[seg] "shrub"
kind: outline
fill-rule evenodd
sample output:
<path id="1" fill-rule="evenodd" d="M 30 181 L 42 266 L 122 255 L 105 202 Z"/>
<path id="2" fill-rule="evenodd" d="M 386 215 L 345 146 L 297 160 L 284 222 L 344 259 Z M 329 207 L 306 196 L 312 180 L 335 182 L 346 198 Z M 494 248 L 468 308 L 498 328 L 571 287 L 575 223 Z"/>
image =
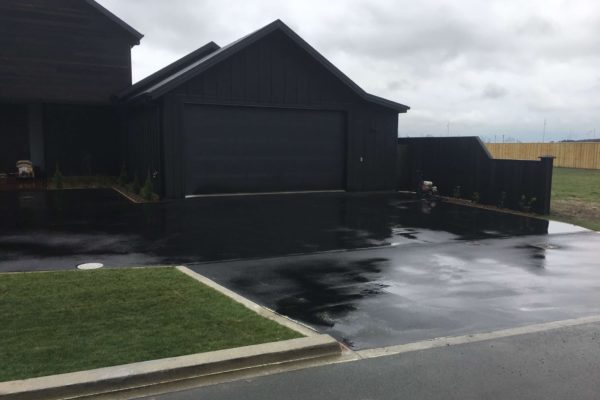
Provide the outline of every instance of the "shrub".
<path id="1" fill-rule="evenodd" d="M 505 191 L 501 191 L 499 200 L 498 201 L 498 208 L 503 208 L 505 207 L 506 197 L 506 193 Z"/>
<path id="2" fill-rule="evenodd" d="M 525 210 L 526 205 L 526 201 L 527 201 L 526 197 L 523 193 L 520 198 L 518 202 L 518 206 L 520 210 Z"/>
<path id="3" fill-rule="evenodd" d="M 133 193 L 138 194 L 139 194 L 140 190 L 140 182 L 137 174 L 138 173 L 134 174 L 134 178 L 130 186 L 130 189 Z"/>
<path id="4" fill-rule="evenodd" d="M 460 198 L 461 196 L 461 186 L 455 186 L 453 190 L 453 197 L 456 198 Z"/>
<path id="5" fill-rule="evenodd" d="M 125 163 L 123 163 L 118 180 L 118 184 L 121 186 L 126 186 L 127 184 L 127 172 Z"/>
<path id="6" fill-rule="evenodd" d="M 144 185 L 140 191 L 140 195 L 146 200 L 152 200 L 153 196 L 153 184 L 150 172 L 148 172 Z"/>
<path id="7" fill-rule="evenodd" d="M 56 163 L 56 167 L 55 172 L 52 179 L 54 185 L 56 189 L 62 189 L 64 185 L 64 177 L 61 172 L 58 163 Z"/>

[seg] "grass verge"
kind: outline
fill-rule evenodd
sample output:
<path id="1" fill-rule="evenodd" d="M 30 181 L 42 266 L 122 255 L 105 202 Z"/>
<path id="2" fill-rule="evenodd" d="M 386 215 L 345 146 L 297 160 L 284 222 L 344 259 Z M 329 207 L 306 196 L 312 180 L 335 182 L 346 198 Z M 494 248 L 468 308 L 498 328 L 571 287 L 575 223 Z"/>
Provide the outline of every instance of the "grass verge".
<path id="1" fill-rule="evenodd" d="M 552 205 L 551 218 L 579 225 L 594 230 L 600 230 L 600 170 L 590 170 L 566 168 L 555 168 L 553 172 Z"/>
<path id="2" fill-rule="evenodd" d="M 223 349 L 296 338 L 302 335 L 256 314 L 218 292 L 199 283 L 173 268 L 154 268 L 150 269 L 133 269 L 0 274 L 0 381 L 28 378 Z"/>

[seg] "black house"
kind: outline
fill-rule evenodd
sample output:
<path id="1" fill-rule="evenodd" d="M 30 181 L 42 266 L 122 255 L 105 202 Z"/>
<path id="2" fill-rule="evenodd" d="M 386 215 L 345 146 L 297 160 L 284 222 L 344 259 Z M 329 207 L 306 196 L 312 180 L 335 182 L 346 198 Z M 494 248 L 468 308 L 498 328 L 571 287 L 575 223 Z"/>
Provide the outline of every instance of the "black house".
<path id="1" fill-rule="evenodd" d="M 194 194 L 219 193 L 333 190 L 363 191 L 394 190 L 396 186 L 396 142 L 398 130 L 398 113 L 405 113 L 409 107 L 369 94 L 359 87 L 282 22 L 278 20 L 222 48 L 212 42 L 141 81 L 117 96 L 123 107 L 126 163 L 129 170 L 142 175 L 157 172 L 159 190 L 168 197 L 181 197 Z"/>
<path id="2" fill-rule="evenodd" d="M 13 172 L 17 160 L 28 159 L 42 172 L 53 173 L 56 163 L 67 175 L 118 174 L 121 157 L 119 144 L 118 116 L 111 102 L 112 95 L 131 86 L 131 47 L 139 43 L 142 35 L 92 0 L 1 0 L 0 5 L 0 173 Z"/>
<path id="3" fill-rule="evenodd" d="M 148 172 L 156 176 L 155 191 L 172 198 L 204 193 L 265 192 L 329 190 L 367 191 L 374 190 L 394 190 L 396 186 L 396 146 L 398 114 L 408 111 L 408 107 L 365 92 L 279 20 L 223 48 L 212 42 L 131 86 L 131 49 L 143 36 L 93 0 L 1 0 L 0 5 L 0 173 L 14 171 L 16 160 L 30 159 L 39 170 L 50 175 L 58 163 L 64 175 L 117 174 L 124 162 L 132 178 L 135 173 L 142 180 Z"/>

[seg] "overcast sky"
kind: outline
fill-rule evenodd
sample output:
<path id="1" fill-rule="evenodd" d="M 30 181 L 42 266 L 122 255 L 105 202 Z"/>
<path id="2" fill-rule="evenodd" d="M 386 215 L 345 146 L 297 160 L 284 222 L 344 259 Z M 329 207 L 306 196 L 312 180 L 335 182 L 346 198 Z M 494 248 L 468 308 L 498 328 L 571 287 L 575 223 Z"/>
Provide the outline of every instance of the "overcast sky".
<path id="1" fill-rule="evenodd" d="M 507 140 L 540 141 L 546 120 L 546 140 L 580 139 L 600 136 L 600 2 L 596 0 L 459 0 L 455 1 L 343 0 L 239 0 L 98 0 L 102 4 L 146 36 L 133 51 L 134 82 L 212 40 L 222 46 L 278 18 L 282 20 L 364 89 L 372 93 L 410 106 L 411 110 L 399 118 L 399 136 L 447 135 L 449 130 L 451 135 L 478 135 L 486 139 Z"/>

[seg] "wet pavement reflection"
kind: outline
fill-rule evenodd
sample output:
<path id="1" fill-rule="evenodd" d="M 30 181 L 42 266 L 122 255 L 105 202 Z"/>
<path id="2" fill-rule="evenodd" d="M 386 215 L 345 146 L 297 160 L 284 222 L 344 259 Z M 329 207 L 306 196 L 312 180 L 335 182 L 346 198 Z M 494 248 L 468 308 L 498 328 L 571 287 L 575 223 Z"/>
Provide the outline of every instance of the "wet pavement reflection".
<path id="1" fill-rule="evenodd" d="M 71 269 L 82 262 L 100 262 L 109 267 L 169 264 L 184 264 L 251 299 L 330 334 L 357 350 L 437 337 L 473 333 L 600 313 L 600 235 L 571 225 L 444 203 L 424 211 L 422 203 L 402 194 L 351 194 L 341 193 L 189 199 L 146 205 L 132 204 L 111 190 L 68 190 L 57 192 L 0 192 L 0 271 Z"/>
<path id="2" fill-rule="evenodd" d="M 600 234 L 593 232 L 441 243 L 419 246 L 391 247 L 368 250 L 196 265 L 193 269 L 259 303 L 330 334 L 355 349 L 375 348 L 440 337 L 492 331 L 530 324 L 600 314 Z"/>
<path id="3" fill-rule="evenodd" d="M 568 225 L 448 204 L 441 204 L 428 213 L 423 213 L 421 204 L 409 197 L 398 194 L 352 194 L 340 193 L 188 199 L 157 204 L 132 204 L 112 190 L 66 190 L 46 192 L 0 192 L 0 271 L 72 268 L 79 263 L 93 261 L 114 267 L 135 265 L 191 263 L 196 262 L 267 257 L 344 249 L 368 248 L 377 246 L 437 243 L 546 233 L 556 225 L 563 229 Z"/>

